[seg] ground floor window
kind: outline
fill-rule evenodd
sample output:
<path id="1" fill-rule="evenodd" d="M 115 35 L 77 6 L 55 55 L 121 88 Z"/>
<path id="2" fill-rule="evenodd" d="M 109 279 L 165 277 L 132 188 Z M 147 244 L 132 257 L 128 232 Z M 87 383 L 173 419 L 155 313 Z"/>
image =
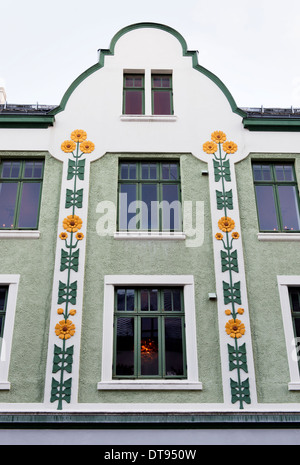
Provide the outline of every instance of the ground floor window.
<path id="1" fill-rule="evenodd" d="M 113 376 L 117 378 L 186 378 L 185 345 L 185 322 L 183 292 L 182 287 L 141 287 L 137 288 L 129 287 L 115 288 L 114 335 L 114 359 Z"/>

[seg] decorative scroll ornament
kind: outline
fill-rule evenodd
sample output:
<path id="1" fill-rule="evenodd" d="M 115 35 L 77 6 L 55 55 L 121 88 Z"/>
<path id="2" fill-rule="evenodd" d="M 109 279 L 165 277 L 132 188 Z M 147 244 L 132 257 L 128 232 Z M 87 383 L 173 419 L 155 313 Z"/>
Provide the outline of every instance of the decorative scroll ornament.
<path id="1" fill-rule="evenodd" d="M 54 329 L 57 339 L 57 344 L 54 345 L 54 353 L 52 373 L 61 376 L 52 378 L 51 403 L 58 402 L 58 410 L 62 410 L 64 402 L 70 403 L 71 399 L 72 385 L 72 377 L 68 376 L 72 374 L 73 358 L 75 347 L 71 343 L 72 339 L 76 333 L 76 321 L 74 322 L 69 318 L 76 316 L 77 295 L 78 281 L 72 276 L 78 272 L 80 256 L 80 251 L 79 244 L 85 237 L 81 230 L 83 226 L 83 222 L 80 216 L 76 215 L 78 209 L 82 209 L 83 199 L 83 189 L 78 189 L 78 182 L 84 181 L 85 171 L 85 160 L 84 155 L 93 151 L 95 146 L 92 142 L 86 141 L 87 135 L 85 131 L 81 130 L 76 130 L 72 132 L 70 141 L 64 141 L 61 145 L 61 150 L 67 154 L 72 154 L 68 161 L 68 167 L 67 180 L 73 184 L 66 191 L 66 199 L 65 208 L 70 210 L 71 214 L 66 216 L 63 221 L 62 226 L 63 231 L 58 235 L 63 244 L 61 249 L 60 272 L 65 274 L 59 281 L 57 304 L 61 306 L 57 309 L 58 319 Z"/>
<path id="2" fill-rule="evenodd" d="M 218 227 L 221 232 L 215 233 L 215 239 L 221 242 L 224 249 L 220 251 L 222 272 L 227 274 L 228 279 L 222 281 L 224 304 L 228 307 L 225 311 L 226 315 L 232 318 L 225 324 L 225 330 L 228 336 L 233 339 L 234 345 L 227 343 L 229 362 L 229 371 L 237 374 L 235 379 L 230 378 L 231 400 L 234 405 L 238 401 L 242 410 L 244 403 L 251 404 L 249 378 L 243 380 L 242 372 L 248 373 L 246 344 L 238 344 L 245 334 L 246 328 L 243 322 L 236 316 L 244 315 L 244 309 L 239 305 L 242 305 L 241 290 L 241 282 L 234 279 L 239 273 L 238 253 L 234 248 L 234 241 L 240 238 L 239 232 L 235 231 L 235 221 L 227 213 L 234 209 L 232 191 L 226 189 L 226 183 L 231 181 L 231 174 L 230 161 L 226 158 L 237 151 L 238 147 L 234 142 L 228 141 L 225 133 L 221 131 L 214 131 L 211 136 L 212 141 L 203 144 L 203 151 L 214 156 L 213 162 L 215 181 L 217 183 L 221 183 L 221 189 L 216 191 L 216 195 L 217 209 L 224 212 L 224 216 L 220 217 L 218 223 Z"/>

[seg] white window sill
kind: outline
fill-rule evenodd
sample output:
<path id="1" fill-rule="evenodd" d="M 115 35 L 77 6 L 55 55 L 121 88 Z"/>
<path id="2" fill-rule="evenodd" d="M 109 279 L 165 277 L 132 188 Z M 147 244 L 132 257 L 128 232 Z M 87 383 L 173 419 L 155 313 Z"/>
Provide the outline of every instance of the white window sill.
<path id="1" fill-rule="evenodd" d="M 296 241 L 300 241 L 300 233 L 286 233 L 282 232 L 284 233 L 258 233 L 257 236 L 259 241 L 272 241 L 277 242 Z"/>
<path id="2" fill-rule="evenodd" d="M 34 230 L 25 230 L 21 231 L 17 230 L 1 230 L 0 233 L 0 240 L 5 239 L 39 239 L 40 237 L 40 231 Z"/>
<path id="3" fill-rule="evenodd" d="M 176 122 L 178 119 L 178 117 L 173 115 L 121 115 L 119 120 L 126 122 Z"/>
<path id="4" fill-rule="evenodd" d="M 6 390 L 6 391 L 10 390 L 11 386 L 12 385 L 8 382 L 0 382 L 0 391 L 2 390 Z"/>
<path id="5" fill-rule="evenodd" d="M 186 235 L 181 232 L 157 232 L 135 231 L 131 232 L 114 232 L 114 238 L 118 240 L 174 240 L 186 240 Z"/>
<path id="6" fill-rule="evenodd" d="M 290 391 L 300 391 L 300 381 L 298 382 L 290 382 L 288 385 L 289 392 Z"/>
<path id="7" fill-rule="evenodd" d="M 146 380 L 140 381 L 133 380 L 131 381 L 127 380 L 125 381 L 117 380 L 115 381 L 103 382 L 99 382 L 97 386 L 98 390 L 202 390 L 203 388 L 202 383 L 198 382 L 190 382 L 186 380 L 181 381 L 177 380 L 171 381 L 161 381 L 159 382 L 151 380 Z"/>

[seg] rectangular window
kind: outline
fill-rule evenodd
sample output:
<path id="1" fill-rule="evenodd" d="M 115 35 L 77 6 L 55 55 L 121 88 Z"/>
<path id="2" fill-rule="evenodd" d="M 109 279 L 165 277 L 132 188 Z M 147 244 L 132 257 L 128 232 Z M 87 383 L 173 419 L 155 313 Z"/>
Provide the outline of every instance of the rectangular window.
<path id="1" fill-rule="evenodd" d="M 185 355 L 185 333 L 183 289 L 179 287 L 173 288 L 142 287 L 138 288 L 115 288 L 114 334 L 114 353 L 113 378 L 130 378 L 134 379 L 141 378 L 179 378 L 183 379 L 187 378 Z"/>
<path id="2" fill-rule="evenodd" d="M 253 163 L 253 173 L 256 197 L 260 230 L 263 231 L 270 231 L 291 232 L 300 230 L 299 199 L 298 188 L 293 164 L 289 163 Z"/>
<path id="3" fill-rule="evenodd" d="M 152 74 L 152 111 L 153 115 L 174 115 L 173 106 L 173 98 L 172 79 L 172 75 L 162 74 L 163 75 L 156 74 Z"/>
<path id="4" fill-rule="evenodd" d="M 41 197 L 44 162 L 40 160 L 4 160 L 0 166 L 0 229 L 37 229 Z"/>
<path id="5" fill-rule="evenodd" d="M 144 113 L 145 102 L 144 87 L 144 74 L 124 74 L 123 104 L 123 114 L 128 115 L 143 115 Z"/>
<path id="6" fill-rule="evenodd" d="M 8 290 L 8 286 L 0 286 L 0 338 L 2 339 L 3 337 L 5 320 L 7 304 Z M 1 351 L 1 340 L 0 342 L 0 353 Z"/>
<path id="7" fill-rule="evenodd" d="M 145 162 L 125 161 L 120 163 L 119 172 L 119 230 L 132 231 L 136 230 L 147 231 L 182 231 L 182 226 L 181 201 L 180 174 L 179 163 L 173 161 L 157 162 L 151 161 Z"/>

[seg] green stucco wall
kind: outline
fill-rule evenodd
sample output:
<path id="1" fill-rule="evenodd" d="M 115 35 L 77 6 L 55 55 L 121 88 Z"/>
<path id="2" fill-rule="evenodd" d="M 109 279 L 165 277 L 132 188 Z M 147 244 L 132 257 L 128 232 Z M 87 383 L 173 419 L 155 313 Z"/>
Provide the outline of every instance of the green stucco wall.
<path id="1" fill-rule="evenodd" d="M 1 158 L 12 157 L 17 158 L 30 157 L 45 158 L 45 167 L 40 215 L 39 230 L 41 234 L 39 239 L 6 239 L 0 240 L 0 274 L 19 274 L 20 278 L 15 319 L 9 377 L 11 391 L 0 391 L 0 403 L 34 403 L 43 402 L 48 342 L 50 312 L 51 304 L 55 254 L 57 238 L 57 225 L 58 219 L 62 172 L 62 163 L 56 160 L 47 152 L 26 152 L 22 153 L 0 152 Z"/>
<path id="2" fill-rule="evenodd" d="M 258 240 L 257 235 L 259 230 L 251 164 L 252 160 L 285 161 L 295 162 L 295 167 L 298 185 L 300 181 L 300 160 L 299 155 L 291 154 L 250 154 L 245 160 L 236 165 L 236 170 L 245 264 L 253 347 L 258 397 L 258 401 L 262 403 L 275 403 L 300 402 L 300 392 L 288 392 L 288 385 L 290 379 L 287 355 L 287 349 L 285 340 L 277 280 L 278 275 L 300 275 L 299 242 L 262 242 Z"/>
<path id="3" fill-rule="evenodd" d="M 218 340 L 218 324 L 216 303 L 208 300 L 208 292 L 215 292 L 215 286 L 208 177 L 201 174 L 208 166 L 189 154 L 173 155 L 154 155 L 151 159 L 180 158 L 182 186 L 182 201 L 203 201 L 205 206 L 204 227 L 205 231 L 204 244 L 197 248 L 185 247 L 185 241 L 117 240 L 109 236 L 100 238 L 96 231 L 96 225 L 101 215 L 96 212 L 98 203 L 105 200 L 117 203 L 118 173 L 119 157 L 136 158 L 151 158 L 151 155 L 120 155 L 108 153 L 99 160 L 91 164 L 91 169 L 88 224 L 86 265 L 80 370 L 79 402 L 86 403 L 109 402 L 128 403 L 151 402 L 206 403 L 223 401 L 220 356 Z M 139 392 L 135 391 L 97 391 L 97 384 L 101 379 L 101 361 L 104 276 L 117 274 L 139 274 L 194 275 L 195 283 L 195 294 L 198 354 L 199 364 L 199 379 L 203 384 L 203 391 L 194 392 L 158 391 Z"/>

